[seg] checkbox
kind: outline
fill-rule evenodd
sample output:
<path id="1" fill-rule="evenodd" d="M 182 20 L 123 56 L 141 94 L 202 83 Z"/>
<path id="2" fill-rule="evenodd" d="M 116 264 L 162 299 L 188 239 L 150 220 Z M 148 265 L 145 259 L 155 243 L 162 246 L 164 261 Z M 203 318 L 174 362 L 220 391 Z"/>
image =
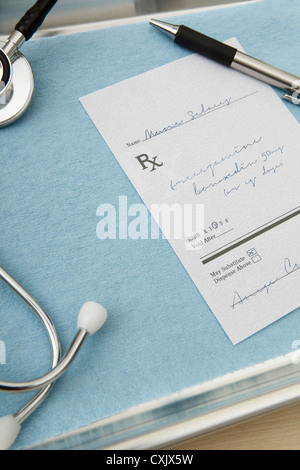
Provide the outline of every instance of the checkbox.
<path id="1" fill-rule="evenodd" d="M 262 260 L 263 259 L 259 256 L 261 255 L 255 255 L 257 256 L 253 256 L 252 259 L 253 262 L 256 263 Z"/>
<path id="2" fill-rule="evenodd" d="M 254 248 L 249 250 L 248 249 L 247 254 L 251 257 L 252 257 L 256 255 L 257 253 L 257 252 Z"/>

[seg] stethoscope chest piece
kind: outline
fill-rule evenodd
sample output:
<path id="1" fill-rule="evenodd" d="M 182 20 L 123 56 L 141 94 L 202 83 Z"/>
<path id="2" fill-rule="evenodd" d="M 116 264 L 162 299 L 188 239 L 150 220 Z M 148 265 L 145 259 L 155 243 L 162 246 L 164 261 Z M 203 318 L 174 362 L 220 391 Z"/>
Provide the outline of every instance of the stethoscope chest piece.
<path id="1" fill-rule="evenodd" d="M 11 59 L 5 51 L 5 43 L 0 41 L 0 123 L 0 127 L 6 126 L 12 123 L 24 113 L 28 107 L 32 97 L 34 89 L 34 79 L 32 70 L 30 65 L 26 58 L 21 54 L 19 50 L 16 49 Z"/>

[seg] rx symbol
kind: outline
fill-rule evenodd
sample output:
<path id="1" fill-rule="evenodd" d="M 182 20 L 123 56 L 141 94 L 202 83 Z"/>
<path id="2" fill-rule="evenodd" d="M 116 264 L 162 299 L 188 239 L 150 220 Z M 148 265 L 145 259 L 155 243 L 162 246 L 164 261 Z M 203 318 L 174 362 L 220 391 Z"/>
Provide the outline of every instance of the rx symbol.
<path id="1" fill-rule="evenodd" d="M 157 161 L 156 161 L 158 157 L 156 156 L 152 159 L 154 160 L 149 159 L 148 155 L 144 154 L 138 155 L 140 156 L 135 157 L 139 162 L 142 167 L 143 171 L 144 170 L 148 169 L 148 164 L 152 165 L 152 169 L 150 170 L 151 172 L 156 170 L 157 168 L 155 167 L 159 167 L 163 166 L 163 163 L 157 163 Z"/>

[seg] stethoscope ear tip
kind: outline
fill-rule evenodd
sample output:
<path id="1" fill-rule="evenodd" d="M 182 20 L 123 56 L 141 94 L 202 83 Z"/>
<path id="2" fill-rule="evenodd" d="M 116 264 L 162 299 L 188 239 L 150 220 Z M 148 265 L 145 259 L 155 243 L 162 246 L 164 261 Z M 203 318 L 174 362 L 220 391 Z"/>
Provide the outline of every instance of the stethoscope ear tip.
<path id="1" fill-rule="evenodd" d="M 98 303 L 94 302 L 87 302 L 82 307 L 78 317 L 78 321 L 77 325 L 79 330 L 85 330 L 89 335 L 93 335 L 95 333 L 103 326 L 107 319 L 107 311 L 103 306 Z"/>
<path id="2" fill-rule="evenodd" d="M 3 450 L 8 450 L 10 448 L 17 438 L 21 428 L 21 426 L 17 421 L 15 417 L 11 415 L 8 415 L 1 418 L 0 419 L 0 450 L 5 451 Z"/>

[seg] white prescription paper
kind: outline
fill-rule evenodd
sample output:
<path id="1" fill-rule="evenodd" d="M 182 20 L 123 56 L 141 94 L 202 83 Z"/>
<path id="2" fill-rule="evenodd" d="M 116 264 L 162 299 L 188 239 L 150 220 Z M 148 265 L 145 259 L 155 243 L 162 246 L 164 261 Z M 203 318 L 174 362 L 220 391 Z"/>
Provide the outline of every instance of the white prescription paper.
<path id="1" fill-rule="evenodd" d="M 99 91 L 81 99 L 82 104 L 150 211 L 154 204 L 204 205 L 205 226 L 195 227 L 191 235 L 180 240 L 175 237 L 169 239 L 172 247 L 231 341 L 236 344 L 294 310 L 300 306 L 299 276 L 300 272 L 300 200 L 299 178 L 300 168 L 300 135 L 298 123 L 271 87 L 245 75 L 217 64 L 196 54 L 187 57 Z M 233 38 L 229 43 L 239 48 L 238 42 Z M 157 216 L 156 221 L 160 225 L 162 220 Z"/>

